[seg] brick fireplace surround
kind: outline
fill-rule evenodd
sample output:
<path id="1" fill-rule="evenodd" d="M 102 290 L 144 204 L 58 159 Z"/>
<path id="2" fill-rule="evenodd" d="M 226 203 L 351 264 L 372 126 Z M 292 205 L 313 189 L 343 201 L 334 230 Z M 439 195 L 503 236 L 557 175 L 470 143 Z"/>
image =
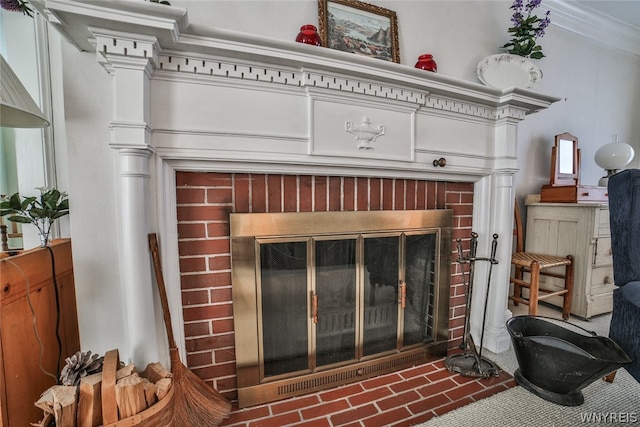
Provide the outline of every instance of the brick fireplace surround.
<path id="1" fill-rule="evenodd" d="M 334 176 L 278 175 L 189 172 L 178 172 L 176 176 L 179 246 L 184 325 L 188 367 L 232 401 L 237 398 L 236 387 L 229 223 L 229 213 L 433 209 L 454 209 L 453 239 L 468 239 L 471 230 L 474 183 L 441 182 L 407 179 L 338 177 Z M 353 425 L 368 426 L 413 425 L 508 388 L 515 384 L 507 373 L 486 381 L 449 374 L 441 359 L 433 362 L 317 393 L 234 411 L 223 426 L 282 426 L 287 425 L 324 426 Z M 453 261 L 450 292 L 449 351 L 457 351 L 463 333 L 465 295 L 461 272 Z"/>

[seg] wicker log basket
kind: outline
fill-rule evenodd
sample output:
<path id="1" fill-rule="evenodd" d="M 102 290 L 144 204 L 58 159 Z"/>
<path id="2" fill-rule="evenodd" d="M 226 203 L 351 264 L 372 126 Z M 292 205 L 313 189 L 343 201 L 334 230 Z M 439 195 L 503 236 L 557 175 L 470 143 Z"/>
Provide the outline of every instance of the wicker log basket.
<path id="1" fill-rule="evenodd" d="M 31 425 L 37 427 L 129 427 L 133 426 L 148 427 L 168 427 L 174 425 L 175 389 L 173 375 L 158 363 L 150 363 L 141 375 L 136 372 L 133 365 L 120 368 L 118 349 L 106 352 L 100 372 L 83 377 L 79 385 L 54 385 L 42 394 L 36 405 L 44 411 L 44 420 Z"/>
<path id="2" fill-rule="evenodd" d="M 111 350 L 105 354 L 103 369 L 102 394 L 102 405 L 103 427 L 124 427 L 128 426 L 151 427 L 167 427 L 171 426 L 173 415 L 173 405 L 174 387 L 172 386 L 166 396 L 156 403 L 145 410 L 129 417 L 118 420 L 118 413 L 115 384 L 116 384 L 116 371 L 119 364 L 118 350 Z"/>

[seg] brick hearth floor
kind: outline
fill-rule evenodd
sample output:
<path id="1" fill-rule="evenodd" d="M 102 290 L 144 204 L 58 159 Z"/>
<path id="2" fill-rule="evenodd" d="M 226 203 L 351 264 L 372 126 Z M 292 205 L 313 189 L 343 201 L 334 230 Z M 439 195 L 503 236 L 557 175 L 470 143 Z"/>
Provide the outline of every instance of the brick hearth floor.
<path id="1" fill-rule="evenodd" d="M 471 378 L 449 373 L 442 359 L 437 361 L 399 371 L 316 393 L 243 409 L 234 408 L 230 416 L 220 425 L 227 427 L 281 427 L 286 426 L 329 427 L 342 426 L 357 427 L 410 426 L 419 424 L 437 416 L 508 389 L 517 385 L 509 373 L 501 371 L 499 376 L 486 379 Z"/>

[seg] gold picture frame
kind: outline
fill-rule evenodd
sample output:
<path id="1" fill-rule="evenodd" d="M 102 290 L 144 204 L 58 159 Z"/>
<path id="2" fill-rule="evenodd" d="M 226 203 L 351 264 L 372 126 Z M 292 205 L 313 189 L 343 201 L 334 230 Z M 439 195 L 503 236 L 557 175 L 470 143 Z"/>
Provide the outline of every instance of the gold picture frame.
<path id="1" fill-rule="evenodd" d="M 356 0 L 318 0 L 319 20 L 319 31 L 323 46 L 338 50 L 394 62 L 400 63 L 397 16 L 395 12 L 391 10 Z"/>

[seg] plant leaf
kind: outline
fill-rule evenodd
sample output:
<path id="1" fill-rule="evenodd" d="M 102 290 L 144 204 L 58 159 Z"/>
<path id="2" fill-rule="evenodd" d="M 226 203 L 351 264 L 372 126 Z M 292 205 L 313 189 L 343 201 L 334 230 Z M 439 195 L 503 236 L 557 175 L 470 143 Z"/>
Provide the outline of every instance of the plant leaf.
<path id="1" fill-rule="evenodd" d="M 10 197 L 9 201 L 11 208 L 16 209 L 21 209 L 21 205 L 19 193 L 16 193 Z"/>
<path id="2" fill-rule="evenodd" d="M 21 216 L 12 216 L 7 218 L 9 221 L 21 223 L 32 223 L 32 220 L 28 218 Z"/>
<path id="3" fill-rule="evenodd" d="M 20 203 L 19 201 L 19 208 L 16 209 L 22 210 L 26 210 L 30 207 L 28 206 L 31 205 L 37 200 L 36 197 L 27 197 Z"/>
<path id="4" fill-rule="evenodd" d="M 54 213 L 51 218 L 52 221 L 59 218 L 64 216 L 68 214 L 70 212 L 66 211 L 59 211 L 55 213 Z"/>

